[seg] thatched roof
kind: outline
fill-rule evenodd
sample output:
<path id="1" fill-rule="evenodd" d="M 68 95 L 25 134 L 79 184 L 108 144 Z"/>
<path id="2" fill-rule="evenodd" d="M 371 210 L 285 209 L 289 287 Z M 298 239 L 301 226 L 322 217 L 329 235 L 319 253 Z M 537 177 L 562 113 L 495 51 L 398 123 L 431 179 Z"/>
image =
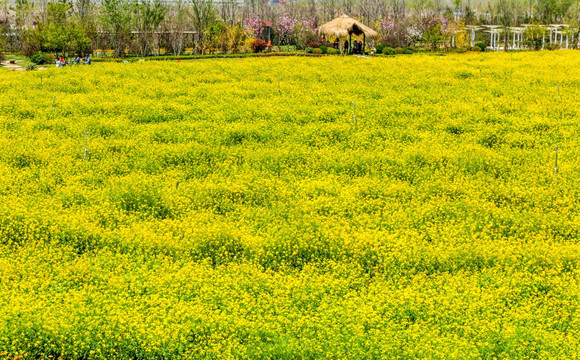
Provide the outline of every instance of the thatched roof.
<path id="1" fill-rule="evenodd" d="M 331 21 L 320 26 L 318 30 L 320 35 L 331 36 L 335 36 L 338 38 L 347 38 L 351 34 L 360 35 L 365 34 L 366 38 L 378 38 L 378 33 L 369 27 L 354 19 L 346 15 L 343 15 Z"/>

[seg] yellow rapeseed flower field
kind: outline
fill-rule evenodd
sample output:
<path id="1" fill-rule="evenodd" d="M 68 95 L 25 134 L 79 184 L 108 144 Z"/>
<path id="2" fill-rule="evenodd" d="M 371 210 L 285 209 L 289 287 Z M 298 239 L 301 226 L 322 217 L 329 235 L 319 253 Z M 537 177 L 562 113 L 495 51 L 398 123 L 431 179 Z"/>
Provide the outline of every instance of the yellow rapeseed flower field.
<path id="1" fill-rule="evenodd" d="M 0 359 L 552 359 L 577 358 L 580 344 L 580 140 L 580 58 L 576 51 L 470 54 L 443 56 L 414 55 L 391 58 L 274 58 L 102 64 L 20 73 L 0 69 Z M 560 148 L 555 172 L 555 149 Z"/>

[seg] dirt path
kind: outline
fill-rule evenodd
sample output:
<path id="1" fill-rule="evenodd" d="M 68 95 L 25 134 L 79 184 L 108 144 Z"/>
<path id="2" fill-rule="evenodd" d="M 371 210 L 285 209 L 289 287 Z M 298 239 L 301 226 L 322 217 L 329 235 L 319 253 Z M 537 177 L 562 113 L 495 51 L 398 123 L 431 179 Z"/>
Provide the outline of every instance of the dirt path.
<path id="1" fill-rule="evenodd" d="M 13 59 L 14 63 L 9 62 L 12 60 L 6 60 L 1 62 L 0 61 L 0 66 L 6 67 L 7 68 L 13 71 L 26 71 L 27 69 L 23 66 L 24 60 L 14 60 Z M 37 67 L 37 70 L 44 70 L 47 68 L 45 67 Z"/>
<path id="2" fill-rule="evenodd" d="M 27 70 L 20 65 L 21 64 L 23 63 L 23 60 L 14 60 L 15 63 L 13 64 L 9 62 L 12 60 L 1 61 L 1 65 L 14 71 L 23 71 Z"/>

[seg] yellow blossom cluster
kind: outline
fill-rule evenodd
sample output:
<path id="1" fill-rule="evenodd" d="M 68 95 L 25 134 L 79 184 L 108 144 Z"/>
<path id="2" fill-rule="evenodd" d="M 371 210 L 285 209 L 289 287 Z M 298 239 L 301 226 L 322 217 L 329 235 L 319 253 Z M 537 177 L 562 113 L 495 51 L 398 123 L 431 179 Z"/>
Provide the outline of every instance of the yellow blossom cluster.
<path id="1" fill-rule="evenodd" d="M 445 56 L 414 55 L 391 58 L 264 58 L 170 62 L 108 63 L 21 73 L 0 70 L 0 359 L 564 359 L 577 357 L 580 340 L 580 169 L 579 136 L 580 58 L 575 51 L 531 53 L 473 53 Z"/>

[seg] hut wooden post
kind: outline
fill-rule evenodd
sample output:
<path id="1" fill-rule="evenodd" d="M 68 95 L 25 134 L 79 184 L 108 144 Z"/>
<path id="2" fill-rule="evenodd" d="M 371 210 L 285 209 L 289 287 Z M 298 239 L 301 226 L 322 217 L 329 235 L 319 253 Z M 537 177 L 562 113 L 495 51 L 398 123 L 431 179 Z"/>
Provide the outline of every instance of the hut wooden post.
<path id="1" fill-rule="evenodd" d="M 351 53 L 352 45 L 352 33 L 349 33 L 349 43 L 348 50 L 349 48 L 348 52 L 349 54 Z"/>
<path id="2" fill-rule="evenodd" d="M 362 55 L 365 55 L 366 53 L 365 48 L 366 50 L 366 35 L 363 31 L 363 40 Z"/>

